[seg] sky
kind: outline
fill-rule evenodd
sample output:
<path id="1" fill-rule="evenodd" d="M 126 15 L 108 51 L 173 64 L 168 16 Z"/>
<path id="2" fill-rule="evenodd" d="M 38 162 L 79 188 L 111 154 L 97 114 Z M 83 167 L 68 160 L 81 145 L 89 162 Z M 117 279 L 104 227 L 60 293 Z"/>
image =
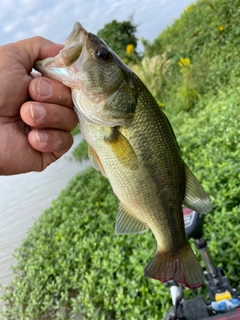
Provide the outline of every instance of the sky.
<path id="1" fill-rule="evenodd" d="M 169 25 L 171 25 L 174 20 L 178 18 L 185 7 L 194 1 L 192 0 L 45 0 L 1 0 L 0 5 L 0 45 L 6 44 L 12 42 L 37 35 L 42 36 L 58 43 L 62 43 L 66 38 L 72 29 L 74 22 L 79 21 L 88 32 L 96 33 L 108 23 L 115 19 L 120 22 L 129 19 L 130 15 L 134 15 L 134 22 L 138 25 L 136 37 L 143 37 L 151 42 Z"/>

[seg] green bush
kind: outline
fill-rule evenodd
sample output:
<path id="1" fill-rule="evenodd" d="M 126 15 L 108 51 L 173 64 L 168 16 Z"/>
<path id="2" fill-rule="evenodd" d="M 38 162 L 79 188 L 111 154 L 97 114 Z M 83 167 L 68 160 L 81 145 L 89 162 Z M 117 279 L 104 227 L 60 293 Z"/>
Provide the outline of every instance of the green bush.
<path id="1" fill-rule="evenodd" d="M 173 120 L 174 127 L 183 156 L 185 160 L 201 182 L 210 196 L 213 206 L 213 211 L 206 216 L 206 221 L 205 234 L 209 241 L 210 248 L 216 264 L 222 265 L 233 285 L 237 286 L 240 281 L 239 277 L 240 273 L 240 208 L 239 204 L 240 184 L 240 163 L 239 159 L 240 139 L 240 128 L 239 130 L 240 116 L 239 110 L 240 102 L 239 93 L 229 89 L 229 93 L 219 92 L 219 96 L 202 100 L 198 110 L 191 113 L 185 114 L 184 118 L 180 115 Z"/>
<path id="2" fill-rule="evenodd" d="M 118 206 L 118 200 L 114 196 L 107 180 L 101 176 L 98 172 L 91 168 L 74 178 L 60 196 L 35 224 L 15 254 L 17 264 L 14 268 L 15 276 L 11 286 L 7 288 L 4 297 L 7 309 L 4 313 L 4 319 L 22 319 L 26 320 L 47 319 L 74 319 L 75 314 L 80 313 L 84 319 L 159 319 L 163 313 L 170 305 L 168 290 L 159 282 L 143 278 L 143 269 L 155 251 L 155 241 L 150 231 L 143 235 L 136 235 L 118 236 L 114 234 L 114 228 Z"/>
<path id="3" fill-rule="evenodd" d="M 76 126 L 72 131 L 71 133 L 73 136 L 79 133 L 80 132 L 79 127 L 80 126 Z"/>
<path id="4" fill-rule="evenodd" d="M 151 45 L 147 44 L 145 54 L 149 56 L 158 55 L 167 52 L 167 58 L 172 61 L 164 90 L 161 94 L 164 106 L 169 109 L 174 113 L 182 108 L 182 104 L 184 100 L 188 103 L 189 99 L 185 100 L 186 96 L 191 98 L 193 91 L 187 92 L 184 82 L 186 80 L 182 75 L 179 69 L 178 63 L 181 58 L 189 58 L 192 65 L 192 69 L 191 82 L 194 87 L 194 91 L 200 96 L 204 95 L 210 91 L 216 96 L 219 90 L 223 90 L 230 85 L 233 89 L 237 84 L 239 87 L 239 77 L 240 63 L 239 59 L 240 51 L 240 29 L 239 25 L 240 13 L 240 0 L 198 0 L 184 10 L 179 20 L 178 19 L 158 36 Z M 191 108 L 197 105 L 198 101 L 195 94 Z M 179 87 L 183 89 L 179 91 Z"/>
<path id="5" fill-rule="evenodd" d="M 81 141 L 77 147 L 73 150 L 73 156 L 74 156 L 76 160 L 80 161 L 86 159 L 88 159 L 88 145 L 86 141 L 84 140 L 82 141 Z"/>

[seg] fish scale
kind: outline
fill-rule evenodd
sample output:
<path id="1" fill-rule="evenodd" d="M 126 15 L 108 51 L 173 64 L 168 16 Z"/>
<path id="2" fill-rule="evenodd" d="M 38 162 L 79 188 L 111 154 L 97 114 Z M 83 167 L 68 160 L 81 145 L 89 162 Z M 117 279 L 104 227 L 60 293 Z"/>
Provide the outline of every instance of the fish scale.
<path id="1" fill-rule="evenodd" d="M 157 245 L 156 253 L 144 270 L 144 276 L 165 282 L 172 279 L 190 288 L 196 288 L 203 284 L 203 273 L 198 261 L 193 252 L 185 234 L 182 207 L 182 203 L 204 215 L 211 210 L 211 203 L 206 193 L 181 157 L 179 148 L 172 128 L 166 116 L 160 109 L 150 92 L 142 82 L 121 60 L 108 46 L 102 39 L 86 31 L 80 24 L 76 23 L 70 35 L 66 40 L 63 50 L 55 57 L 36 62 L 35 67 L 44 75 L 61 81 L 72 89 L 72 97 L 79 120 L 80 129 L 89 146 L 89 155 L 95 168 L 101 170 L 102 174 L 108 178 L 114 192 L 120 201 L 119 211 L 115 228 L 116 234 L 142 233 L 150 229 L 154 235 Z"/>

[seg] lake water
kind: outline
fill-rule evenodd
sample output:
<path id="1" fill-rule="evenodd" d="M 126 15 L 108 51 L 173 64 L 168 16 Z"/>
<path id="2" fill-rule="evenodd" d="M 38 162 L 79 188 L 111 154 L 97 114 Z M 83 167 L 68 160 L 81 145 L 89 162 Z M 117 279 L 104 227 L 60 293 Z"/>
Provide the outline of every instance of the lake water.
<path id="1" fill-rule="evenodd" d="M 11 265 L 15 264 L 12 255 L 13 251 L 18 247 L 21 241 L 26 235 L 27 231 L 33 224 L 44 210 L 49 207 L 53 199 L 56 199 L 62 189 L 64 189 L 72 177 L 90 165 L 90 161 L 88 160 L 81 162 L 76 161 L 72 156 L 72 152 L 82 139 L 81 135 L 79 134 L 74 137 L 74 143 L 72 147 L 67 153 L 41 173 L 34 172 L 25 174 L 10 176 L 1 176 L 0 179 L 0 267 L 0 284 L 5 285 L 10 284 L 12 276 Z M 0 288 L 0 296 L 3 294 Z"/>

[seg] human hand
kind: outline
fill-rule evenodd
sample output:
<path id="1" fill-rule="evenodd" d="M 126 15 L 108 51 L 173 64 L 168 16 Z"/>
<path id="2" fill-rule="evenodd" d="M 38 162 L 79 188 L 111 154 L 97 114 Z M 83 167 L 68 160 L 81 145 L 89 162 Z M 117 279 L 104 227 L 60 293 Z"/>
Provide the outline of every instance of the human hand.
<path id="1" fill-rule="evenodd" d="M 32 78 L 31 73 L 34 62 L 51 56 L 55 56 L 63 46 L 55 44 L 41 37 L 35 37 L 0 47 L 0 175 L 7 175 L 27 172 L 32 171 L 42 171 L 50 164 L 59 158 L 71 147 L 73 140 L 72 136 L 70 132 L 77 124 L 78 120 L 73 108 L 70 90 L 61 83 L 57 81 L 40 77 Z"/>

